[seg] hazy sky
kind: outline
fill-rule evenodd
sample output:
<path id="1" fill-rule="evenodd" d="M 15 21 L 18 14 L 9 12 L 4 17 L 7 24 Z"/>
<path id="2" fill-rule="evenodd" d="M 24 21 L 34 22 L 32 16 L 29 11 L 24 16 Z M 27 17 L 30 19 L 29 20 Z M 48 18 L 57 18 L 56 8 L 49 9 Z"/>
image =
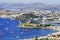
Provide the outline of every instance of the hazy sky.
<path id="1" fill-rule="evenodd" d="M 60 4 L 60 0 L 0 0 L 0 2 L 4 2 L 13 3 L 17 3 L 15 2 L 20 3 L 32 3 L 39 2 L 47 4 Z"/>

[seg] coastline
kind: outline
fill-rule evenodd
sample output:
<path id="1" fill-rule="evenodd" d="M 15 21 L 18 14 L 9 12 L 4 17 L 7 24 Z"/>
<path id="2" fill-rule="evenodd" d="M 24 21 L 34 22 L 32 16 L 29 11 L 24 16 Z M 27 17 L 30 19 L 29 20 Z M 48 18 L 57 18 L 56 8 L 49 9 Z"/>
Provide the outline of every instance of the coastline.
<path id="1" fill-rule="evenodd" d="M 43 38 L 50 38 L 51 39 L 52 38 L 51 35 L 55 34 L 60 33 L 60 29 L 58 29 L 59 27 L 57 27 L 56 29 L 55 28 L 51 28 L 55 26 L 50 26 L 50 27 L 40 28 L 40 29 L 44 29 L 45 31 L 46 29 L 53 30 L 57 32 L 54 32 L 52 34 L 49 34 L 47 36 L 40 36 L 38 37 L 38 40 L 40 39 L 43 39 Z M 36 38 L 34 37 L 34 38 L 28 38 L 23 40 L 35 40 Z M 20 28 L 27 28 L 27 27 L 20 27 Z M 28 28 L 28 29 L 32 29 L 32 28 Z M 36 28 L 36 29 L 39 29 L 39 28 Z M 50 37 L 51 37 L 51 38 Z"/>

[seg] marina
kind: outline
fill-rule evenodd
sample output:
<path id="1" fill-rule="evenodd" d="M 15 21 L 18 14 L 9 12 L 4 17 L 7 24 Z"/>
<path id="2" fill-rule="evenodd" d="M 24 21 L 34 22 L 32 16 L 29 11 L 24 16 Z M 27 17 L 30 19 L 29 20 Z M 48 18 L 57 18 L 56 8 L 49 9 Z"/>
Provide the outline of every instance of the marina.
<path id="1" fill-rule="evenodd" d="M 60 40 L 60 0 L 0 0 L 0 40 Z"/>
<path id="2" fill-rule="evenodd" d="M 18 28 L 17 26 L 19 25 L 19 21 L 18 20 L 14 20 L 7 18 L 0 18 L 0 40 L 4 39 L 2 40 L 6 39 L 7 40 L 15 40 L 24 39 L 35 38 L 37 35 L 37 37 L 44 36 L 48 36 L 46 35 L 51 34 L 55 32 L 54 30 L 44 29 L 46 30 L 42 29 L 38 29 L 34 28 L 29 29 L 31 28 Z"/>

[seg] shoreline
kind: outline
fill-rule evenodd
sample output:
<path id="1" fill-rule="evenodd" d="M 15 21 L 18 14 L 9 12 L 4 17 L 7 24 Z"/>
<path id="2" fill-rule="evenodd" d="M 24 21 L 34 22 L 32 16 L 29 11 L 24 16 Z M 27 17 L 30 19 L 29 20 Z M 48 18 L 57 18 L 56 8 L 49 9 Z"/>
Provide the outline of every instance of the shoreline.
<path id="1" fill-rule="evenodd" d="M 58 26 L 55 30 L 55 28 L 55 26 L 50 26 L 50 27 L 40 28 L 40 29 L 46 30 L 47 29 L 57 31 L 55 32 L 54 32 L 45 36 L 38 36 L 37 40 L 38 39 L 39 40 L 39 39 L 50 38 L 52 36 L 50 35 L 57 34 L 59 31 L 60 33 L 60 29 L 57 28 L 59 28 Z M 29 38 L 23 40 L 34 40 L 37 38 L 33 37 L 35 38 Z M 19 27 L 22 28 L 28 28 L 26 27 Z M 38 29 L 39 29 L 39 28 L 35 28 Z M 54 27 L 53 29 L 52 27 L 53 27 Z M 29 29 L 31 29 L 30 27 Z"/>
<path id="2" fill-rule="evenodd" d="M 54 30 L 58 31 L 57 29 L 51 28 L 55 26 L 50 27 L 52 26 L 48 27 L 41 28 L 37 27 L 19 27 L 18 25 L 18 28 L 23 28 L 34 29 L 32 28 L 39 29 L 45 29 Z"/>

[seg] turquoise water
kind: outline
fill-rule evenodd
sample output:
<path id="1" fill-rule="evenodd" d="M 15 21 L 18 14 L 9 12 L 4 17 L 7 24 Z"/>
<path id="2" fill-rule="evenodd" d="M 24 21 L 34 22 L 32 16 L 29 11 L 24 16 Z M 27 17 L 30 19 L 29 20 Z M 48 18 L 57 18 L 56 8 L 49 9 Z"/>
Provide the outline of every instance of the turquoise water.
<path id="1" fill-rule="evenodd" d="M 33 28 L 32 29 L 24 28 L 18 28 L 17 26 L 19 25 L 19 21 L 17 20 L 12 20 L 8 18 L 0 18 L 0 40 L 16 40 L 20 39 L 33 38 L 37 36 L 39 37 L 40 36 L 45 36 L 54 32 L 56 31 L 45 29 L 46 30 Z M 2 35 L 1 36 L 1 34 L 2 34 Z"/>

